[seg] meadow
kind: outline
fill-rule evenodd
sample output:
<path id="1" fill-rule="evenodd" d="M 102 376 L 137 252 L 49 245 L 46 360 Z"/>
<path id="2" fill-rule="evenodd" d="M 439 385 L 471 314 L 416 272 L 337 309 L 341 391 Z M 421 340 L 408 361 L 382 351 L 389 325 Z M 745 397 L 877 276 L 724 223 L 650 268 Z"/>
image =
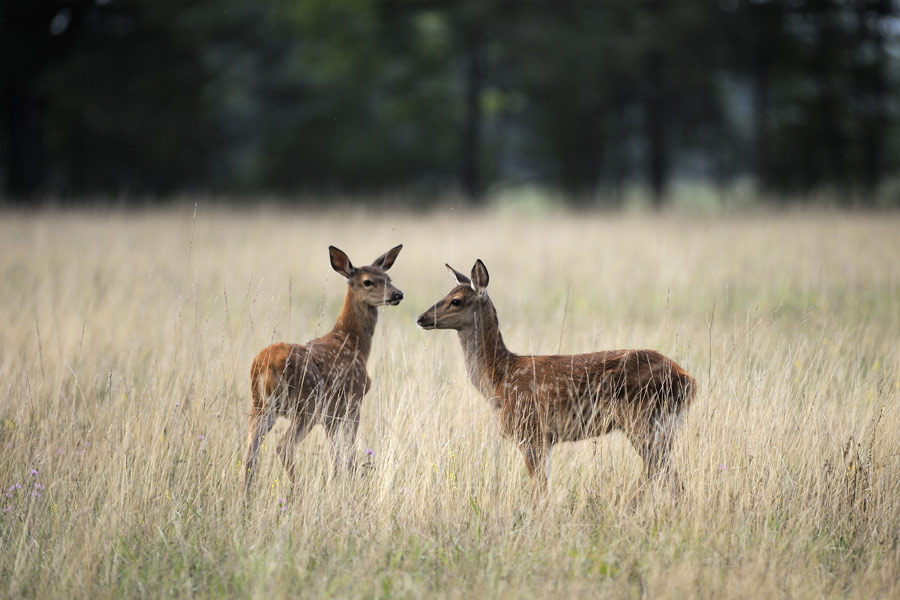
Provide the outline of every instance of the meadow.
<path id="1" fill-rule="evenodd" d="M 354 209 L 327 212 L 225 209 L 191 202 L 168 210 L 0 213 L 0 597 L 24 597 L 539 597 L 710 598 L 733 597 L 857 598 L 900 596 L 900 215 L 801 210 L 712 216 L 439 211 L 425 214 Z M 414 319 L 453 286 L 445 262 L 466 273 L 478 257 L 486 263 L 506 345 L 520 353 L 571 353 L 631 347 L 660 349 L 697 377 L 700 389 L 675 440 L 674 461 L 686 489 L 679 499 L 660 489 L 629 502 L 640 483 L 641 460 L 620 433 L 558 447 L 546 506 L 534 508 L 521 455 L 497 433 L 489 406 L 468 382 L 455 332 L 419 330 Z M 240 482 L 249 404 L 249 363 L 258 350 L 275 341 L 305 342 L 330 330 L 343 298 L 345 283 L 329 266 L 327 246 L 334 243 L 363 265 L 399 242 L 405 246 L 389 274 L 406 299 L 381 310 L 368 369 L 374 383 L 364 402 L 357 444 L 358 473 L 332 475 L 329 445 L 318 428 L 296 452 L 301 473 L 291 495 L 272 444 L 264 445 L 252 502 L 244 511 Z"/>

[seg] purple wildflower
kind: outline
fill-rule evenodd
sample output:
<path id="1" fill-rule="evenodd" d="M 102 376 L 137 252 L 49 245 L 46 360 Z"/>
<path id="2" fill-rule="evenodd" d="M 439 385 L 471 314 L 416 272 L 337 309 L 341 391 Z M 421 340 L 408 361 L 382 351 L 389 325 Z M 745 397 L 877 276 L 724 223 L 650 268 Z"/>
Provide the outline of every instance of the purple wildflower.
<path id="1" fill-rule="evenodd" d="M 727 470 L 727 466 L 724 464 L 722 464 L 718 466 L 718 470 L 720 471 L 724 471 Z"/>
<path id="2" fill-rule="evenodd" d="M 38 470 L 33 468 L 33 469 L 30 470 L 30 474 L 34 477 L 36 477 L 38 474 Z"/>
<path id="3" fill-rule="evenodd" d="M 373 457 L 375 453 L 374 450 L 370 449 L 365 450 L 365 454 L 371 457 Z"/>
<path id="4" fill-rule="evenodd" d="M 197 436 L 197 438 L 198 440 L 203 441 L 205 439 L 205 435 L 201 434 Z"/>

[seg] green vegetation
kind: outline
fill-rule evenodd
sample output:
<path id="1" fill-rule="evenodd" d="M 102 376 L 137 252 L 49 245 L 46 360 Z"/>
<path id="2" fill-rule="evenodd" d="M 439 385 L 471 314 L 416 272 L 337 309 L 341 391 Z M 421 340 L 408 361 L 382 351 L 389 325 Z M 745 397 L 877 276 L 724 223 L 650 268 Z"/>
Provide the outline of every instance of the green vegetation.
<path id="1" fill-rule="evenodd" d="M 844 205 L 897 206 L 900 132 L 893 102 L 900 87 L 900 4 L 891 0 L 799 0 L 788 2 L 746 0 L 556 0 L 552 2 L 511 2 L 507 0 L 282 0 L 274 3 L 230 0 L 7 0 L 0 8 L 0 176 L 4 202 L 30 204 L 48 197 L 72 204 L 99 196 L 128 200 L 201 192 L 232 195 L 313 193 L 327 196 L 402 191 L 411 205 L 430 206 L 450 189 L 477 201 L 498 187 L 533 183 L 559 191 L 571 204 L 623 203 L 631 186 L 644 185 L 656 206 L 670 200 L 676 184 L 698 182 L 723 188 L 751 180 L 762 192 L 807 196 L 827 189 Z"/>
<path id="2" fill-rule="evenodd" d="M 201 203 L 194 219 L 191 211 L 5 213 L 0 221 L 0 483 L 0 577 L 8 597 L 579 597 L 897 597 L 900 593 L 900 350 L 900 219 L 895 215 L 796 212 L 710 217 L 548 213 L 499 213 L 245 212 L 211 208 Z M 687 487 L 680 503 L 653 489 L 632 507 L 628 502 L 639 484 L 640 460 L 620 434 L 561 447 L 555 454 L 549 506 L 532 508 L 525 469 L 512 445 L 498 437 L 488 406 L 467 382 L 455 334 L 418 330 L 413 319 L 452 286 L 443 262 L 467 270 L 477 256 L 486 261 L 506 343 L 518 352 L 579 352 L 606 348 L 655 347 L 695 374 L 702 388 L 675 441 L 675 462 Z M 329 329 L 343 296 L 343 280 L 328 267 L 328 243 L 362 259 L 402 241 L 405 249 L 390 274 L 407 299 L 382 311 L 369 368 L 374 384 L 364 404 L 357 447 L 359 474 L 331 476 L 328 445 L 318 429 L 298 449 L 299 483 L 291 497 L 273 448 L 267 441 L 250 511 L 241 512 L 240 468 L 249 402 L 248 369 L 254 353 L 274 340 L 305 341 Z"/>

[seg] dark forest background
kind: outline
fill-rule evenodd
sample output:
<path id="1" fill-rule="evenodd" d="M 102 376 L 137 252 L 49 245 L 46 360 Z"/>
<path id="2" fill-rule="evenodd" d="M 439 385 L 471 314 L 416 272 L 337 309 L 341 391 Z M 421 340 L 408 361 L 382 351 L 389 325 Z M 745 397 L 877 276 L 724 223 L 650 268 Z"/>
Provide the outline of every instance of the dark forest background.
<path id="1" fill-rule="evenodd" d="M 899 206 L 900 120 L 900 2 L 889 0 L 748 1 L 744 0 L 371 1 L 351 0 L 1 0 L 0 11 L 0 181 L 6 203 L 162 196 L 195 192 L 241 197 L 401 192 L 423 205 L 448 193 L 462 193 L 476 203 L 497 186 L 531 184 L 558 190 L 572 203 L 615 202 L 627 185 L 643 185 L 656 205 L 665 203 L 674 180 L 691 180 L 723 187 L 746 179 L 761 193 L 785 198 L 827 190 L 840 202 Z"/>

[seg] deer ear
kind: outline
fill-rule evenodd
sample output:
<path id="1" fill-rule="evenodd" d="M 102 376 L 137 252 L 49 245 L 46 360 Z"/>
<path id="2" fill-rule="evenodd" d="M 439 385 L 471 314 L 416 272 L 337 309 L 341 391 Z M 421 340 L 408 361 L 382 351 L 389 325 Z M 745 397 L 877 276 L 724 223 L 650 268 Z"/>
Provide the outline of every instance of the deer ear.
<path id="1" fill-rule="evenodd" d="M 329 246 L 330 261 L 332 268 L 346 278 L 349 278 L 354 270 L 354 268 L 348 256 L 341 250 L 333 246 Z"/>
<path id="2" fill-rule="evenodd" d="M 400 244 L 379 257 L 373 261 L 372 265 L 386 271 L 392 266 L 396 259 L 396 258 L 403 246 Z"/>
<path id="3" fill-rule="evenodd" d="M 471 273 L 472 285 L 476 292 L 483 292 L 489 284 L 489 274 L 483 262 L 479 259 L 477 259 Z"/>
<path id="4" fill-rule="evenodd" d="M 458 285 L 471 285 L 471 280 L 467 277 L 461 273 L 457 271 L 448 264 L 444 264 L 447 268 L 453 275 Z"/>

